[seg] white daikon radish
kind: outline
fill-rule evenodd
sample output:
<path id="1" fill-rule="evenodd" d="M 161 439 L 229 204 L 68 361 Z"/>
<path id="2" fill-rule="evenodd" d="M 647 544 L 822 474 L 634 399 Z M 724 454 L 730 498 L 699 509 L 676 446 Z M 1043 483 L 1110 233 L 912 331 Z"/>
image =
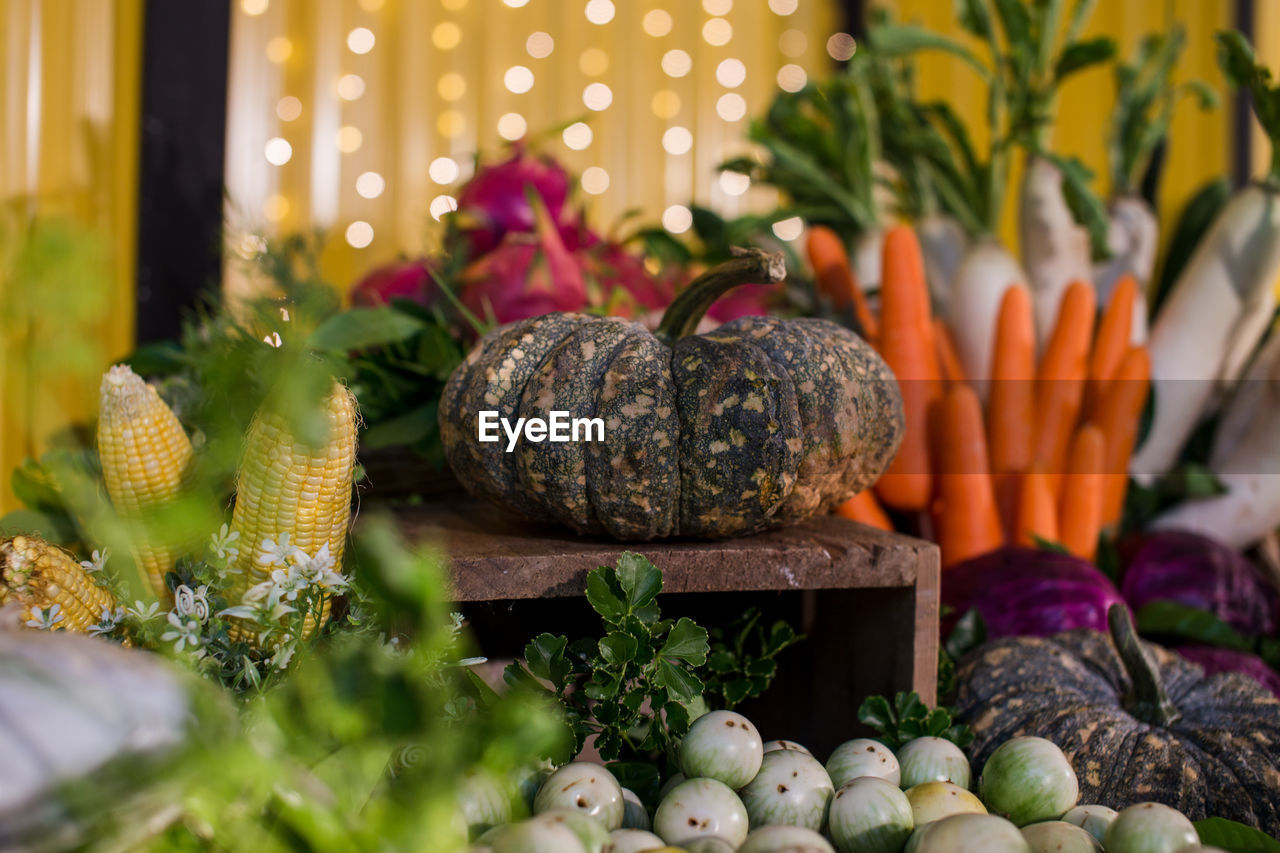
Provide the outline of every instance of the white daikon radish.
<path id="1" fill-rule="evenodd" d="M 1130 275 L 1138 284 L 1130 344 L 1142 345 L 1147 339 L 1147 296 L 1153 277 L 1159 234 L 1156 212 L 1138 190 L 1147 178 L 1156 149 L 1166 140 L 1175 107 L 1181 96 L 1194 96 L 1203 110 L 1217 106 L 1217 94 L 1200 79 L 1174 83 L 1173 75 L 1185 42 L 1185 31 L 1178 25 L 1165 32 L 1148 34 L 1139 41 L 1130 59 L 1117 61 L 1114 66 L 1116 101 L 1107 138 L 1113 196 L 1108 204 L 1106 242 L 1111 258 L 1094 266 L 1094 283 L 1100 305 L 1108 302 L 1119 278 Z"/>
<path id="2" fill-rule="evenodd" d="M 970 242 L 967 232 L 955 218 L 942 213 L 935 213 L 922 217 L 915 225 L 923 254 L 928 282 L 935 315 L 946 318 L 949 314 L 951 284 L 968 247 Z"/>
<path id="3" fill-rule="evenodd" d="M 1093 267 L 1093 280 L 1100 305 L 1108 302 L 1118 280 L 1126 274 L 1133 276 L 1138 285 L 1132 320 L 1130 344 L 1136 346 L 1144 344 L 1148 338 L 1146 290 L 1153 277 L 1159 236 L 1156 214 L 1145 200 L 1137 195 L 1114 196 L 1108 205 L 1109 227 L 1107 241 L 1111 258 Z"/>
<path id="4" fill-rule="evenodd" d="M 1255 183 L 1237 193 L 1219 215 L 1177 280 L 1151 331 L 1149 346 L 1152 364 L 1154 410 L 1150 432 L 1131 461 L 1130 473 L 1142 483 L 1166 472 L 1174 465 L 1186 440 L 1199 421 L 1220 382 L 1232 383 L 1264 331 L 1274 305 L 1274 286 L 1280 271 L 1280 192 Z"/>
<path id="5" fill-rule="evenodd" d="M 1013 256 L 995 237 L 978 238 L 970 247 L 952 279 L 949 322 L 958 353 L 967 376 L 984 399 L 991 372 L 991 358 L 1001 300 L 1009 287 L 1026 282 L 1026 276 Z"/>
<path id="6" fill-rule="evenodd" d="M 1151 430 L 1131 461 L 1130 473 L 1142 483 L 1171 469 L 1189 435 L 1206 412 L 1206 404 L 1226 386 L 1232 385 L 1264 332 L 1274 310 L 1276 281 L 1280 273 L 1280 112 L 1280 86 L 1272 86 L 1270 70 L 1257 63 L 1250 45 L 1239 32 L 1217 33 L 1220 66 L 1235 85 L 1248 90 L 1257 115 L 1272 144 L 1272 164 L 1265 180 L 1242 188 L 1226 204 L 1180 274 L 1158 315 L 1150 336 L 1154 407 Z"/>
<path id="7" fill-rule="evenodd" d="M 1223 410 L 1214 434 L 1213 448 L 1209 462 L 1210 470 L 1222 470 L 1259 415 L 1259 410 L 1268 389 L 1268 377 L 1276 364 L 1280 364 L 1280 329 L 1273 329 L 1272 335 L 1258 350 L 1253 359 L 1236 384 Z"/>
<path id="8" fill-rule="evenodd" d="M 884 232 L 880 227 L 873 227 L 860 232 L 854 240 L 852 255 L 850 259 L 857 281 L 864 291 L 878 291 L 881 279 L 882 251 Z"/>
<path id="9" fill-rule="evenodd" d="M 1037 341 L 1046 342 L 1050 338 L 1063 292 L 1075 281 L 1089 282 L 1092 278 L 1091 247 L 1088 230 L 1076 222 L 1063 194 L 1063 176 L 1058 167 L 1044 157 L 1034 154 L 1028 157 L 1019 199 L 1019 236 L 1022 261 L 1033 300 Z"/>
<path id="10" fill-rule="evenodd" d="M 1154 523 L 1154 527 L 1185 529 L 1211 536 L 1235 548 L 1245 548 L 1260 540 L 1280 524 L 1280 413 L 1280 346 L 1268 346 L 1265 350 L 1270 358 L 1261 381 L 1248 383 L 1246 399 L 1234 402 L 1228 414 L 1232 427 L 1230 436 L 1219 435 L 1211 469 L 1226 488 L 1226 493 L 1211 498 L 1188 501 L 1161 515 Z M 1241 411 L 1232 411 L 1238 404 Z"/>

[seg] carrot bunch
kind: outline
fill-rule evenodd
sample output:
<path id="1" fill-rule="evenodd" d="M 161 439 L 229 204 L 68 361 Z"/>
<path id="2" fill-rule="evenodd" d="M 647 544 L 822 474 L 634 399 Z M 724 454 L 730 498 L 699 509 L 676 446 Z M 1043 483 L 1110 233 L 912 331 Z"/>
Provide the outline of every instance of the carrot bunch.
<path id="1" fill-rule="evenodd" d="M 910 226 L 897 226 L 885 235 L 879 318 L 872 313 L 853 276 L 841 241 L 825 229 L 812 230 L 808 246 L 822 289 L 839 305 L 855 308 L 859 326 L 875 335 L 871 342 L 897 376 L 903 397 L 906 426 L 903 444 L 887 472 L 876 485 L 839 508 L 841 515 L 888 530 L 890 522 L 885 508 L 921 518 L 920 530 L 939 542 L 944 568 L 1006 544 L 1057 543 L 1084 559 L 1093 559 L 1100 534 L 1120 522 L 1128 480 L 1126 473 L 1150 384 L 1150 363 L 1146 349 L 1128 345 L 1138 286 L 1130 277 L 1121 281 L 1098 319 L 1092 285 L 1075 282 L 1063 294 L 1051 335 L 1038 360 L 1032 302 L 1025 286 L 1011 286 L 1003 296 L 992 347 L 992 375 L 985 412 L 978 393 L 965 376 L 947 324 L 932 316 L 918 241 Z"/>

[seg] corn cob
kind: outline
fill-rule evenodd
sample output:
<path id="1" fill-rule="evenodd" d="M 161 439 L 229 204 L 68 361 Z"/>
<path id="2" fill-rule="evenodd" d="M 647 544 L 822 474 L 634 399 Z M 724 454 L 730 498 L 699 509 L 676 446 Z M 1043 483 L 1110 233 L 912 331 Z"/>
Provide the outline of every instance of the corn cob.
<path id="1" fill-rule="evenodd" d="M 124 365 L 116 365 L 103 376 L 97 442 L 107 492 L 121 518 L 133 526 L 133 554 L 140 572 L 154 595 L 167 603 L 172 599 L 163 579 L 178 557 L 194 543 L 183 542 L 173 531 L 157 530 L 156 512 L 179 494 L 191 470 L 194 457 L 193 447 L 178 419 L 153 388 Z"/>
<path id="2" fill-rule="evenodd" d="M 16 602 L 23 607 L 21 616 L 24 624 L 34 616 L 33 609 L 39 607 L 45 616 L 54 605 L 59 605 L 58 620 L 52 628 L 82 633 L 100 622 L 104 608 L 114 611 L 117 601 L 109 591 L 99 586 L 71 554 L 35 535 L 20 535 L 0 542 L 0 605 Z"/>
<path id="3" fill-rule="evenodd" d="M 232 530 L 240 534 L 240 549 L 235 566 L 237 573 L 229 598 L 236 604 L 247 589 L 269 579 L 272 567 L 259 559 L 265 544 L 278 542 L 282 534 L 288 534 L 288 544 L 313 557 L 326 543 L 334 564 L 333 571 L 340 571 L 349 522 L 356 451 L 357 417 L 354 398 L 346 387 L 337 382 L 323 405 L 325 441 L 318 446 L 310 446 L 292 434 L 286 417 L 265 407 L 256 414 L 247 433 L 243 458 L 238 473 Z M 231 629 L 232 639 L 248 639 L 247 631 L 239 623 Z M 320 622 L 328 618 L 329 600 L 325 597 Z M 305 624 L 308 635 L 316 626 L 312 618 Z"/>

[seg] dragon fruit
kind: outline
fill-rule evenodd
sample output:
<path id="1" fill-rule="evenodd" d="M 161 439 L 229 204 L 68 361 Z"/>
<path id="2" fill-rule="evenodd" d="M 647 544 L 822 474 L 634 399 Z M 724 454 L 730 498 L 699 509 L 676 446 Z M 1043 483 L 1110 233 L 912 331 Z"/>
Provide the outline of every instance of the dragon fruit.
<path id="1" fill-rule="evenodd" d="M 579 311 L 588 306 L 588 296 L 580 259 L 567 250 L 546 206 L 534 197 L 532 208 L 536 230 L 534 234 L 511 231 L 505 234 L 495 249 L 483 255 L 463 270 L 460 279 L 460 299 L 467 309 L 480 318 L 491 317 L 499 324 L 558 311 Z"/>
<path id="2" fill-rule="evenodd" d="M 554 223 L 558 226 L 565 217 L 570 180 L 568 173 L 552 159 L 532 154 L 521 145 L 516 145 L 511 158 L 499 164 L 483 167 L 463 186 L 458 197 L 458 210 L 453 216 L 469 246 L 471 259 L 497 248 L 507 233 L 531 232 L 536 229 L 537 219 L 528 190 L 540 197 Z"/>
<path id="3" fill-rule="evenodd" d="M 376 307 L 389 304 L 392 299 L 405 299 L 425 306 L 431 304 L 439 290 L 431 273 L 437 267 L 433 261 L 421 258 L 394 262 L 375 269 L 366 275 L 351 289 L 350 298 L 351 304 L 356 307 Z"/>

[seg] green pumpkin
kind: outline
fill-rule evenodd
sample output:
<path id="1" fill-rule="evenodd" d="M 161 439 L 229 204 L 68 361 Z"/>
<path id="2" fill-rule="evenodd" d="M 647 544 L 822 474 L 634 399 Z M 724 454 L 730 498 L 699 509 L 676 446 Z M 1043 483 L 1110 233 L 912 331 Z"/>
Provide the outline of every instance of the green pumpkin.
<path id="1" fill-rule="evenodd" d="M 1250 678 L 1230 672 L 1205 678 L 1202 670 L 1176 654 L 1138 639 L 1124 604 L 1114 604 L 1108 615 L 1112 635 L 1080 629 L 1045 638 L 1009 637 L 993 640 L 973 652 L 958 669 L 957 711 L 959 720 L 970 725 L 976 735 L 970 751 L 977 772 L 1001 743 L 1015 736 L 1034 735 L 1054 741 L 1066 754 L 1078 776 L 1082 801 L 1119 809 L 1148 800 L 1169 805 L 1196 821 L 1214 815 L 1246 823 L 1273 835 L 1280 834 L 1280 701 Z"/>
<path id="2" fill-rule="evenodd" d="M 837 324 L 819 319 L 742 318 L 702 335 L 691 334 L 714 300 L 738 284 L 782 281 L 786 274 L 782 255 L 750 250 L 701 276 L 669 307 L 656 334 L 624 319 L 576 314 L 550 314 L 510 324 L 488 333 L 449 379 L 438 411 L 442 440 L 450 467 L 471 492 L 525 516 L 623 540 L 641 541 L 678 535 L 712 539 L 750 533 L 823 514 L 874 482 L 893 458 L 903 433 L 902 403 L 895 379 L 883 361 L 861 338 Z M 548 419 L 552 410 L 604 421 L 604 440 L 557 443 L 521 440 L 511 453 L 505 440 L 485 444 L 478 440 L 479 412 L 494 411 L 514 425 L 520 417 Z"/>

